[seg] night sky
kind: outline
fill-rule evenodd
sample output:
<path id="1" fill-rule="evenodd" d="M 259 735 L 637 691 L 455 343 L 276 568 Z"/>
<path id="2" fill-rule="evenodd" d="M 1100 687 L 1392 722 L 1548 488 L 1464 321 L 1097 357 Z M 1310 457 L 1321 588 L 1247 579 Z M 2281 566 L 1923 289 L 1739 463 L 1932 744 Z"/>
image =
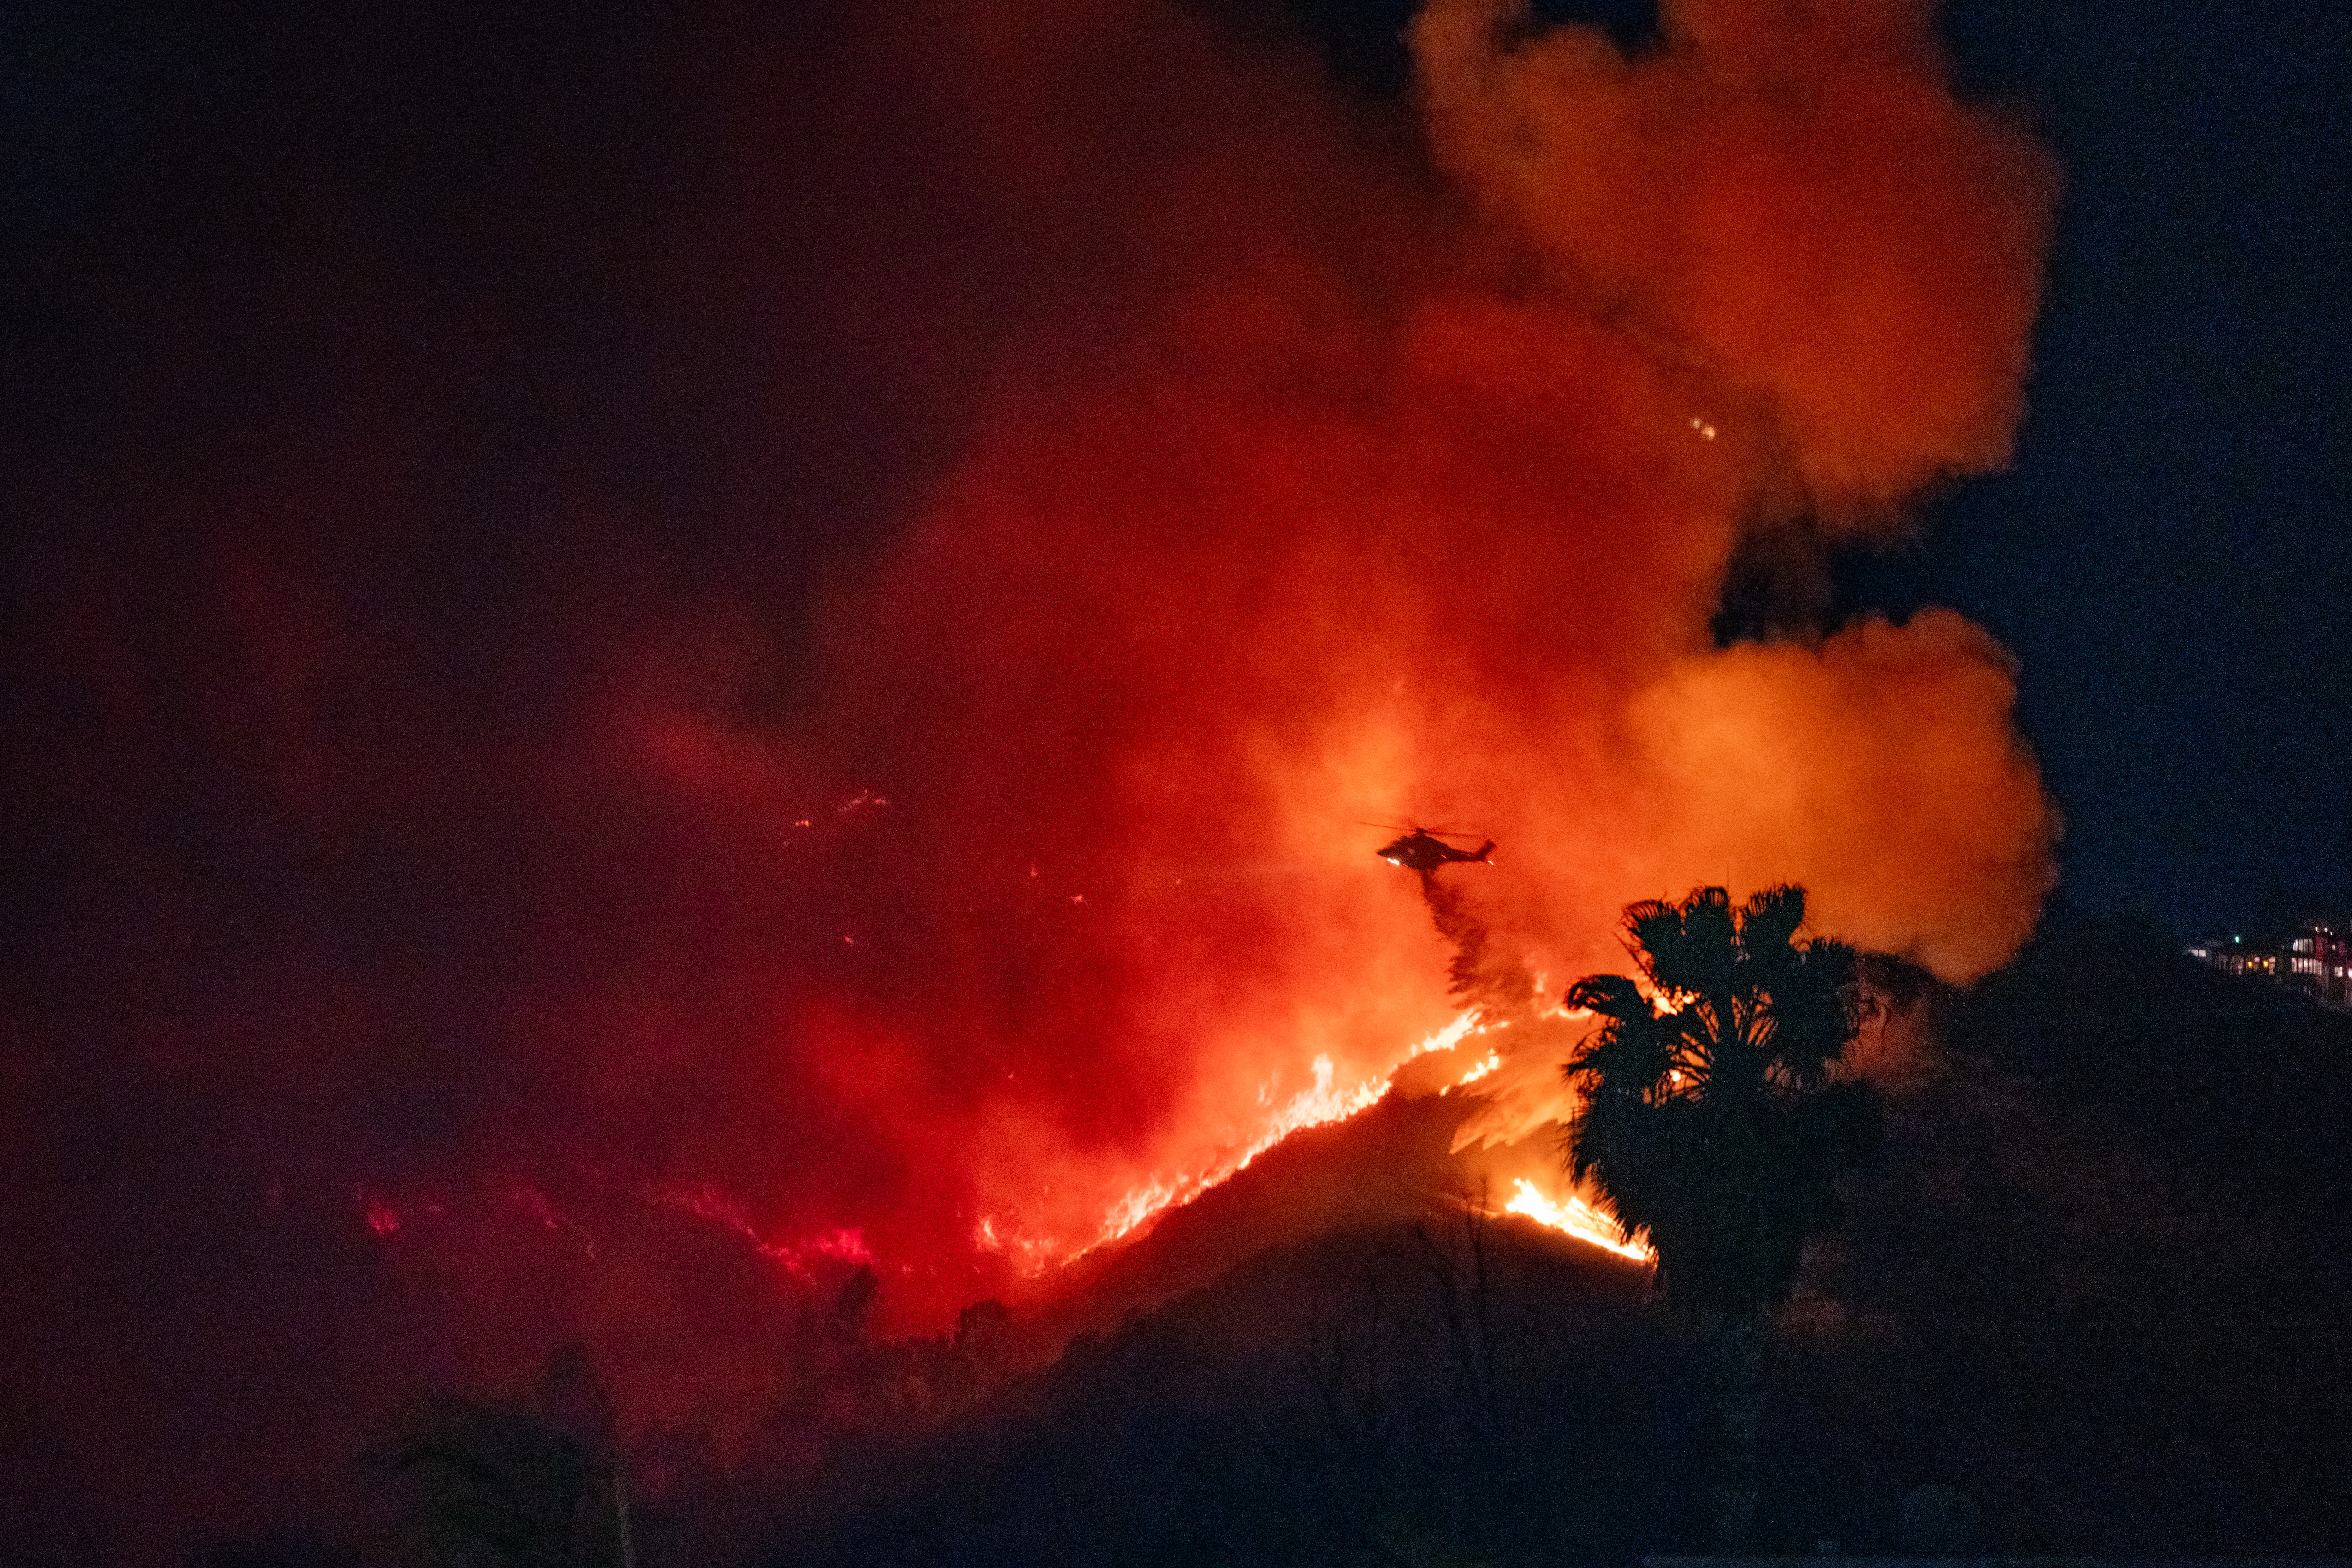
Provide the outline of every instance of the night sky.
<path id="1" fill-rule="evenodd" d="M 627 1399 L 727 1382 L 727 1346 L 758 1357 L 775 1257 L 814 1290 L 863 1256 L 908 1257 L 980 1202 L 905 1154 L 1020 1075 L 1068 1148 L 1142 1159 L 1178 1102 L 1156 1060 L 1093 1043 L 1175 1008 L 1160 991 L 1087 993 L 1119 947 L 1083 933 L 1130 839 L 1076 827 L 1116 771 L 1035 779 L 971 735 L 982 787 L 932 817 L 950 748 L 890 752 L 887 674 L 937 674 L 968 601 L 902 582 L 890 648 L 846 615 L 1016 389 L 1109 381 L 1105 348 L 1267 235 L 1332 263 L 1338 320 L 1415 293 L 1423 239 L 1461 217 L 1417 146 L 1399 4 L 1204 0 L 1046 109 L 992 85 L 1052 30 L 969 26 L 972 6 L 37 4 L 0 19 L 0 665 L 8 893 L 0 931 L 0 1274 L 30 1327 L 0 1338 L 0 1497 L 62 1554 L 166 1557 L 176 1532 L 248 1529 L 278 1487 L 418 1382 L 510 1382 L 567 1329 L 606 1350 L 648 1321 L 668 1337 L 611 1370 Z M 2000 102 L 2051 143 L 2064 174 L 2014 466 L 1921 502 L 1903 542 L 1743 554 L 1715 624 L 1727 640 L 1951 605 L 2016 657 L 2018 720 L 2064 825 L 2060 895 L 2190 938 L 2297 899 L 2352 911 L 2352 552 L 2345 549 L 2352 19 L 2329 6 L 2014 3 L 1953 5 L 1943 21 L 1962 91 Z M 1275 1015 L 1304 983 L 1348 988 L 1244 922 L 1212 929 L 1178 956 L 1217 982 L 1191 1007 Z M 1238 886 L 1297 802 L 1244 795 L 1175 840 Z M 1290 576 L 1205 566 L 1176 594 L 1289 606 Z M 1367 576 L 1475 581 L 1487 564 L 1456 539 Z M 1332 904 L 1372 908 L 1426 949 L 1424 911 L 1401 879 Z M 1442 957 L 1388 966 L 1428 993 L 1379 1024 L 1444 1018 Z M 1549 7 L 1640 47 L 1655 21 L 1634 7 Z M 156 1531 L 91 1524 L 113 1487 L 147 1488 Z M 1003 1030 L 907 1073 L 899 1040 Z M 1261 160 L 1213 131 L 1225 117 L 1292 132 Z M 682 1212 L 763 1239 L 767 1260 L 683 1230 Z M 1181 650 L 1236 683 L 1255 647 Z M 1352 869 L 1383 836 L 1333 812 Z M 970 603 L 1021 605 L 982 562 Z M 1287 328 L 1239 312 L 1231 335 L 1253 345 Z M 845 656 L 875 686 L 837 690 L 823 669 Z M 1097 452 L 1067 471 L 1104 487 L 1123 477 Z M 1156 187 L 1164 168 L 1205 169 L 1202 190 Z M 896 764 L 914 804 L 864 793 Z M 1288 95 L 1328 72 L 1339 108 Z M 1269 193 L 1264 227 L 1228 192 Z"/>
<path id="2" fill-rule="evenodd" d="M 2347 20 L 2338 12 L 2289 5 L 2099 7 L 1957 5 L 1947 25 L 1966 70 L 1987 86 L 2031 102 L 2066 161 L 2068 183 L 2038 342 L 2032 410 L 2012 474 L 1970 486 L 1931 511 L 1919 553 L 1854 569 L 1850 588 L 1860 601 L 1897 605 L 1916 597 L 1960 605 L 2022 659 L 2021 718 L 2068 821 L 2063 892 L 2093 909 L 2139 915 L 2179 935 L 2252 918 L 2273 894 L 2341 909 L 2352 889 L 2352 831 L 2344 808 L 2352 760 L 2341 717 L 2352 708 L 2352 574 L 2340 537 L 2347 468 L 2347 337 L 2340 285 L 2352 253 L 2347 178 Z"/>

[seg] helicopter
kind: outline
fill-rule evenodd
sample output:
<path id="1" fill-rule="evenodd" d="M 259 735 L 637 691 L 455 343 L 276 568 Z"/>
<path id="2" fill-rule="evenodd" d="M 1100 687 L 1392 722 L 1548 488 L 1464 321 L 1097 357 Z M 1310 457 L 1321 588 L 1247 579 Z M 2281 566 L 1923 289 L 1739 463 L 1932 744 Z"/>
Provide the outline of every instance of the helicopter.
<path id="1" fill-rule="evenodd" d="M 1445 864 L 1489 864 L 1496 844 L 1490 837 L 1476 850 L 1464 849 L 1445 841 L 1450 837 L 1467 837 L 1471 835 L 1431 830 L 1416 826 L 1375 852 L 1381 859 L 1427 875 Z"/>

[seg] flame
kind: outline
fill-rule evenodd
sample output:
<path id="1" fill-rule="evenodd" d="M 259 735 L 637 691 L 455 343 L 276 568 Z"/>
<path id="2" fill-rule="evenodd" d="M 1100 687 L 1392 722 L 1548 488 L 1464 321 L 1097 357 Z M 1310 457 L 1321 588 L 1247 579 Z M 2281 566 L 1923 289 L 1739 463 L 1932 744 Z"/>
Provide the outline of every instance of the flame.
<path id="1" fill-rule="evenodd" d="M 1383 1100 L 1392 1089 L 1395 1068 L 1421 1057 L 1451 1048 L 1481 1028 L 1475 1018 L 1465 1014 L 1417 1042 L 1385 1073 L 1365 1079 L 1344 1089 L 1336 1086 L 1334 1063 L 1328 1054 L 1319 1054 L 1311 1061 L 1314 1086 L 1297 1094 L 1265 1120 L 1255 1138 L 1235 1155 L 1172 1179 L 1157 1173 L 1122 1195 L 1106 1211 L 1093 1237 L 1067 1251 L 1048 1239 L 1023 1234 L 1014 1216 L 1002 1214 L 983 1215 L 975 1230 L 974 1240 L 983 1252 L 1012 1255 L 1024 1274 L 1032 1276 L 1053 1265 L 1069 1263 L 1138 1232 L 1170 1209 L 1182 1206 L 1246 1168 L 1255 1158 L 1297 1131 L 1350 1118 Z M 1463 1083 L 1480 1076 L 1476 1068 Z"/>
<path id="2" fill-rule="evenodd" d="M 1540 1191 L 1531 1180 L 1522 1177 L 1515 1181 L 1516 1193 L 1503 1212 L 1519 1215 L 1630 1259 L 1654 1266 L 1656 1254 L 1648 1246 L 1628 1239 L 1620 1225 L 1573 1193 L 1563 1201 L 1555 1200 Z"/>
<path id="3" fill-rule="evenodd" d="M 1445 1092 L 1449 1092 L 1454 1089 L 1463 1088 L 1481 1080 L 1499 1069 L 1502 1059 L 1499 1052 L 1490 1051 L 1487 1056 L 1475 1065 L 1451 1085 Z"/>
<path id="4" fill-rule="evenodd" d="M 754 1224 L 745 1205 L 710 1184 L 691 1187 L 664 1187 L 654 1190 L 655 1200 L 733 1232 L 761 1256 L 776 1263 L 803 1285 L 814 1279 L 810 1259 L 817 1256 L 852 1264 L 870 1265 L 876 1260 L 860 1227 L 838 1226 L 788 1243 L 775 1240 Z"/>

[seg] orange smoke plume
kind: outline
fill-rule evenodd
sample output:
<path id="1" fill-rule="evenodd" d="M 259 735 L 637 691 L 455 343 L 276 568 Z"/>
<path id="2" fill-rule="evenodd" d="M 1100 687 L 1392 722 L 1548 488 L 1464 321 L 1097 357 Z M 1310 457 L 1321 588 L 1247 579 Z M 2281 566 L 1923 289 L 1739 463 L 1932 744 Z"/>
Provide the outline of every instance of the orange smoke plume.
<path id="1" fill-rule="evenodd" d="M 1534 36 L 1522 0 L 1433 0 L 1413 26 L 1427 124 L 1437 153 L 1487 212 L 1528 241 L 1587 306 L 1715 384 L 1761 425 L 1755 437 L 1784 451 L 1810 503 L 1829 517 L 1878 517 L 1925 480 L 2001 467 L 2015 426 L 2056 176 L 2051 158 L 2002 114 L 1954 100 L 1930 26 L 1933 6 L 1908 0 L 1670 0 L 1660 7 L 1664 47 L 1630 59 L 1596 29 L 1563 28 Z"/>
<path id="2" fill-rule="evenodd" d="M 887 796 L 893 822 L 853 866 L 856 962 L 778 984 L 775 1047 L 823 1122 L 857 1128 L 863 1165 L 894 1173 L 794 1226 L 862 1225 L 879 1255 L 929 1258 L 933 1317 L 990 1277 L 1083 1250 L 1139 1205 L 1227 1166 L 1304 1093 L 1366 1094 L 1446 1016 L 1446 959 L 1411 882 L 1373 860 L 1371 818 L 1467 822 L 1503 845 L 1493 867 L 1450 868 L 1502 963 L 1560 981 L 1611 962 L 1625 901 L 1705 882 L 1811 887 L 1818 927 L 1967 981 L 2014 949 L 2049 883 L 2055 821 L 2010 719 L 2014 673 L 1991 639 L 1944 611 L 1780 646 L 1713 647 L 1707 620 L 1746 526 L 1801 509 L 1853 531 L 1933 479 L 1999 466 L 2017 416 L 2053 179 L 2047 156 L 1999 117 L 1954 100 L 1919 6 L 1714 3 L 1667 7 L 1664 47 L 1631 60 L 1592 31 L 1543 32 L 1494 0 L 1435 0 L 1412 32 L 1430 145 L 1484 216 L 1468 222 L 1287 64 L 1240 62 L 1199 23 L 1117 8 L 1062 17 L 1036 58 L 974 93 L 993 171 L 1043 226 L 1041 253 L 1084 252 L 1114 281 L 1042 329 L 871 588 L 840 595 L 829 623 L 834 699 L 800 761 Z M 1492 1081 L 1499 1102 L 1557 1064 L 1532 1047 Z M 1093 58 L 1134 65 L 1133 104 L 1082 72 Z M 731 755 L 732 742 L 685 745 L 673 713 L 650 720 L 675 754 Z M 1024 37 L 988 32 L 989 58 L 1019 61 Z"/>

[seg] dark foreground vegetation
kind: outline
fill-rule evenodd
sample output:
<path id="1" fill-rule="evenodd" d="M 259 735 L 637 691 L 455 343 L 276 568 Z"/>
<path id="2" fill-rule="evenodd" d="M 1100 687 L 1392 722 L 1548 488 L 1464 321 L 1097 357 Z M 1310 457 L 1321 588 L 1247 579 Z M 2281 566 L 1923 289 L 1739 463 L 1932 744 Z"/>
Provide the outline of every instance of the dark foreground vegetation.
<path id="1" fill-rule="evenodd" d="M 2352 1534 L 2342 1479 L 2352 1472 L 2351 1023 L 2179 961 L 2156 936 L 2059 907 L 2019 963 L 1962 998 L 1923 993 L 1917 1005 L 1940 1048 L 1890 1069 L 1885 1157 L 1847 1184 L 1844 1223 L 1809 1255 L 1796 1297 L 1766 1342 L 1757 1545 L 1764 1551 L 1899 1551 L 1903 1498 L 1922 1484 L 1960 1488 L 1981 1512 L 1963 1547 L 2009 1554 L 2346 1554 Z M 1643 1271 L 1512 1218 L 1481 1223 L 1436 1200 L 1420 1215 L 1291 1240 L 1113 1327 L 1080 1335 L 1054 1363 L 1008 1376 L 1021 1329 L 986 1315 L 933 1347 L 866 1343 L 853 1311 L 814 1320 L 794 1399 L 749 1459 L 727 1462 L 676 1433 L 631 1455 L 635 1561 L 646 1564 L 1614 1563 L 1707 1547 L 1707 1404 L 1702 1346 L 1653 1309 Z M 224 1550 L 214 1564 L 347 1561 L 294 1547 Z"/>

